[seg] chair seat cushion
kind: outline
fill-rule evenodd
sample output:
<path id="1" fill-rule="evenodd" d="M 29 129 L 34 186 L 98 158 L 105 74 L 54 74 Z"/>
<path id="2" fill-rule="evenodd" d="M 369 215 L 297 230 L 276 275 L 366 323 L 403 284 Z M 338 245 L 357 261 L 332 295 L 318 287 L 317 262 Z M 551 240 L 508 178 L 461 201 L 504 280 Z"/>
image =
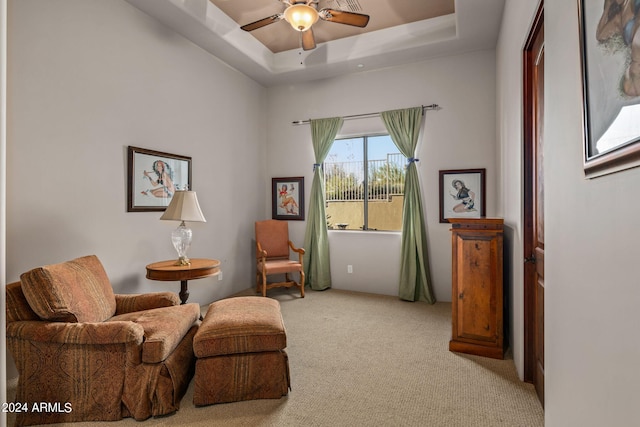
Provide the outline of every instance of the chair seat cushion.
<path id="1" fill-rule="evenodd" d="M 235 297 L 218 301 L 211 304 L 208 309 L 202 324 L 194 338 L 194 354 L 199 358 L 230 354 L 263 352 L 280 350 L 286 348 L 286 334 L 283 320 L 281 315 L 279 301 L 270 299 L 258 297 Z"/>
<path id="2" fill-rule="evenodd" d="M 302 265 L 298 261 L 281 259 L 283 260 L 270 260 L 265 262 L 266 270 L 266 274 L 278 274 L 302 270 Z M 263 262 L 258 262 L 258 270 L 262 271 L 263 266 Z"/>
<path id="3" fill-rule="evenodd" d="M 114 316 L 108 321 L 130 321 L 142 326 L 144 330 L 144 341 L 142 345 L 142 362 L 147 363 L 158 363 L 164 361 L 173 351 L 200 315 L 200 308 L 198 304 L 190 303 L 183 305 L 164 307 Z"/>

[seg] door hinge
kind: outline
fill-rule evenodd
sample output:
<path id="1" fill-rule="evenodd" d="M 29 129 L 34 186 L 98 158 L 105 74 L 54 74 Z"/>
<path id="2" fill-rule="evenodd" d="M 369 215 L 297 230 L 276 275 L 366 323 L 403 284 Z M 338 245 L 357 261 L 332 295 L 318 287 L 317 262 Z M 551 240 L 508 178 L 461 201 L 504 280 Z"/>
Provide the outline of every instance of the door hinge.
<path id="1" fill-rule="evenodd" d="M 524 258 L 524 262 L 527 263 L 534 263 L 536 262 L 536 258 L 535 255 L 530 255 L 532 256 L 526 257 Z"/>

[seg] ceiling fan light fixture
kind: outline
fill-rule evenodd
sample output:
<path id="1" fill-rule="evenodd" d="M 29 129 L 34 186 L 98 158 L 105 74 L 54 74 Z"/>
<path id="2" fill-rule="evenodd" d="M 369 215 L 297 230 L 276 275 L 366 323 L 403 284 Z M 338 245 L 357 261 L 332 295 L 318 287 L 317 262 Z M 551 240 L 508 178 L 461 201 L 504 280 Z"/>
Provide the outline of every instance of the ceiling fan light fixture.
<path id="1" fill-rule="evenodd" d="M 294 4 L 286 9 L 284 12 L 284 17 L 295 30 L 303 32 L 306 31 L 318 20 L 319 16 L 317 10 L 314 8 L 305 4 Z"/>

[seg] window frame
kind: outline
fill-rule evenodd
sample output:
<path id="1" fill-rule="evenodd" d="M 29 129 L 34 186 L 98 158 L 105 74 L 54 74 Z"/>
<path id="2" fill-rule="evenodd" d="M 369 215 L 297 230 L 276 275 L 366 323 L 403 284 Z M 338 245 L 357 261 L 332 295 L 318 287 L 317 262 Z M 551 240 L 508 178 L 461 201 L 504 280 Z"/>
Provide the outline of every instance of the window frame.
<path id="1" fill-rule="evenodd" d="M 398 155 L 400 153 L 406 162 L 407 156 L 402 154 L 391 138 L 389 132 L 375 132 L 371 133 L 359 134 L 336 137 L 330 150 L 333 149 L 334 142 L 345 140 L 353 140 L 362 139 L 361 145 L 363 157 L 363 167 L 362 172 L 364 177 L 363 184 L 363 223 L 361 227 L 354 229 L 338 230 L 342 232 L 346 231 L 357 232 L 365 231 L 366 232 L 393 233 L 402 233 L 402 228 L 395 230 L 391 230 L 372 228 L 368 228 L 369 220 L 369 139 L 379 137 L 388 137 L 394 145 Z M 322 164 L 322 168 L 325 176 L 325 183 L 326 185 L 326 173 L 325 164 L 328 163 L 326 157 Z M 327 189 L 325 185 L 325 204 L 330 203 L 326 199 L 327 193 Z M 402 195 L 404 196 L 404 186 Z"/>

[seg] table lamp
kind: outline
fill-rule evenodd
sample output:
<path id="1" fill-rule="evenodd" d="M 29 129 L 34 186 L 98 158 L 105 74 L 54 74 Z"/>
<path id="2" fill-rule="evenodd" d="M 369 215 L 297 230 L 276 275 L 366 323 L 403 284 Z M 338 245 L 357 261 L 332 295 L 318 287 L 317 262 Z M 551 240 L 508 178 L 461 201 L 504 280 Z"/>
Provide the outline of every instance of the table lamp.
<path id="1" fill-rule="evenodd" d="M 198 222 L 206 222 L 199 205 L 195 191 L 184 191 L 176 191 L 169 205 L 160 219 L 163 220 L 174 220 L 181 221 L 180 225 L 172 232 L 172 243 L 178 254 L 179 258 L 175 264 L 182 266 L 190 265 L 190 259 L 186 256 L 192 240 L 192 230 L 186 226 L 185 221 Z"/>

